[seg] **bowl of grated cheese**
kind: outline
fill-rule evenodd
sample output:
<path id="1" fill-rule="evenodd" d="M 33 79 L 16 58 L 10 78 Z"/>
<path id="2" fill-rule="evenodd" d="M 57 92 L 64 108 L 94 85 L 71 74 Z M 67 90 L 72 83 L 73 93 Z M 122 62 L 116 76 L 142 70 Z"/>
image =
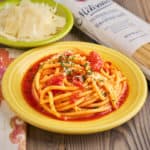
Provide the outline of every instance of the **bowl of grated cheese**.
<path id="1" fill-rule="evenodd" d="M 9 46 L 19 48 L 23 48 L 36 47 L 48 44 L 56 41 L 62 38 L 72 29 L 73 23 L 73 16 L 70 10 L 69 10 L 65 7 L 62 5 L 57 3 L 52 0 L 5 0 L 7 1 L 0 2 L 0 44 L 8 45 Z"/>

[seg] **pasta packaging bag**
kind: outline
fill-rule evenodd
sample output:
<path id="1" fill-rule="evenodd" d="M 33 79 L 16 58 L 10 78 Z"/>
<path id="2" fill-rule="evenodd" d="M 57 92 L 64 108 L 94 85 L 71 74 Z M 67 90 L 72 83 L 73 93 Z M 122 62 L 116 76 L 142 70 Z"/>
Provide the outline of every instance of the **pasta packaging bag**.
<path id="1" fill-rule="evenodd" d="M 138 64 L 145 74 L 150 81 L 150 46 L 150 25 L 118 4 L 111 0 L 60 0 L 58 1 L 65 5 L 73 12 L 75 19 L 75 26 L 92 38 L 97 42 L 105 45 L 120 51 L 126 55 L 131 58 Z"/>

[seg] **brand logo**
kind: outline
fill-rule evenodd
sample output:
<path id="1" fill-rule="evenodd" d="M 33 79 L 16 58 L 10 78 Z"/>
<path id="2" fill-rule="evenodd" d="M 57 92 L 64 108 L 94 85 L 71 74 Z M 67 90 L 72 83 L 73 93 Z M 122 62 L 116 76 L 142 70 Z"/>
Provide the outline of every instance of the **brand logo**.
<path id="1" fill-rule="evenodd" d="M 95 11 L 100 10 L 108 6 L 112 3 L 112 0 L 101 0 L 101 1 L 95 4 L 89 4 L 81 9 L 79 12 L 79 16 L 80 14 L 82 17 L 86 17 L 85 16 L 93 14 Z"/>

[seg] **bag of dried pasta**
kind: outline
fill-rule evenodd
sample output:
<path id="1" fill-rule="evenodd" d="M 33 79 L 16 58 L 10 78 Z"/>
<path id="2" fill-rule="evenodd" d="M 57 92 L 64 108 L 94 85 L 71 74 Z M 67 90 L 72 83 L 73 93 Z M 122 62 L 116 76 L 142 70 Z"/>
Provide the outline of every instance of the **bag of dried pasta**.
<path id="1" fill-rule="evenodd" d="M 75 23 L 76 27 L 92 38 L 97 42 L 105 45 L 120 51 L 128 56 L 134 60 L 141 68 L 149 80 L 150 80 L 150 46 L 150 25 L 138 17 L 119 5 L 111 0 L 60 0 L 58 1 L 65 5 L 73 12 L 75 19 Z"/>

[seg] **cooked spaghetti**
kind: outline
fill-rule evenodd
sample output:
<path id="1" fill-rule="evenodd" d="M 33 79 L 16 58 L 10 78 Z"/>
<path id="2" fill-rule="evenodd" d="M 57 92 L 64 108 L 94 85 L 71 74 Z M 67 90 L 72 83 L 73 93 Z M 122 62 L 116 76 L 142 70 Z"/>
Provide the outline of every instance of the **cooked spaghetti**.
<path id="1" fill-rule="evenodd" d="M 86 54 L 79 50 L 71 50 L 56 54 L 52 55 L 41 60 L 34 75 L 33 81 L 30 81 L 31 83 L 32 94 L 37 103 L 42 107 L 43 111 L 59 119 L 66 120 L 74 120 L 84 118 L 89 118 L 97 114 L 102 113 L 107 113 L 119 108 L 121 101 L 125 99 L 127 95 L 128 88 L 127 79 L 115 65 L 108 61 L 103 60 L 96 52 L 92 51 L 88 54 Z M 26 82 L 24 79 L 24 83 Z"/>

